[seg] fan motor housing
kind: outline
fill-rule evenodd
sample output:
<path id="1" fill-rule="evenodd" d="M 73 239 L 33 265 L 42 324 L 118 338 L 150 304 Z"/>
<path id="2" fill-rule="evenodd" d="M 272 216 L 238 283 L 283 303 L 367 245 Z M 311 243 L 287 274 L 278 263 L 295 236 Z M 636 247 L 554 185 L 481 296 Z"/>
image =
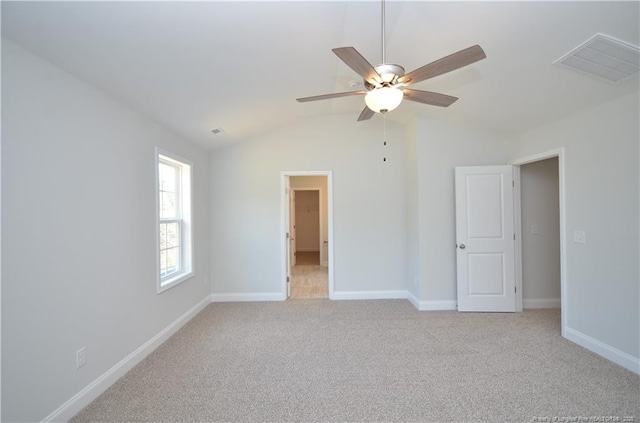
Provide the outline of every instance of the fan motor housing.
<path id="1" fill-rule="evenodd" d="M 381 64 L 374 67 L 376 71 L 383 79 L 381 82 L 383 86 L 393 85 L 400 77 L 404 76 L 405 72 L 404 68 L 402 66 L 395 64 Z M 369 90 L 375 89 L 375 85 L 372 84 L 365 80 L 363 85 Z"/>

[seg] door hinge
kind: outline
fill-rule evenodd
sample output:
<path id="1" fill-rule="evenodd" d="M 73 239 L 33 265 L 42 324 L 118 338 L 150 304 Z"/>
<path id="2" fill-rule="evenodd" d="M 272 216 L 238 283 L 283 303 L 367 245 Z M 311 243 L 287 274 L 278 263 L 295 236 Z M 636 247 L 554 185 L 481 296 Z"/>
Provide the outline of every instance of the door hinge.
<path id="1" fill-rule="evenodd" d="M 512 187 L 515 187 L 515 182 L 516 181 L 512 180 Z"/>
<path id="2" fill-rule="evenodd" d="M 517 293 L 517 287 L 514 286 L 514 292 Z"/>
<path id="3" fill-rule="evenodd" d="M 289 283 L 290 279 L 291 278 L 287 277 L 287 283 Z"/>
<path id="4" fill-rule="evenodd" d="M 514 232 L 513 236 L 513 240 L 516 240 L 516 235 Z"/>
<path id="5" fill-rule="evenodd" d="M 287 231 L 286 235 L 286 239 L 289 239 L 290 237 L 290 235 Z"/>

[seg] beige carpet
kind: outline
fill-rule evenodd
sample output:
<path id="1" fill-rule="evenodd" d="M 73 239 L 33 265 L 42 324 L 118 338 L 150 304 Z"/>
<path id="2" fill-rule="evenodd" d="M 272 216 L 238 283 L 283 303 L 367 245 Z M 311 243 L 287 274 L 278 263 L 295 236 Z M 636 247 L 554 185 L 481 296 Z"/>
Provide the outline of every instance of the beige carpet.
<path id="1" fill-rule="evenodd" d="M 379 421 L 532 422 L 547 418 L 617 418 L 621 423 L 626 416 L 640 422 L 640 393 L 638 376 L 560 337 L 559 310 L 535 310 L 517 314 L 418 312 L 406 300 L 365 301 L 291 300 L 286 302 L 212 304 L 72 420 L 76 422 L 95 421 L 237 422 L 256 421 Z"/>

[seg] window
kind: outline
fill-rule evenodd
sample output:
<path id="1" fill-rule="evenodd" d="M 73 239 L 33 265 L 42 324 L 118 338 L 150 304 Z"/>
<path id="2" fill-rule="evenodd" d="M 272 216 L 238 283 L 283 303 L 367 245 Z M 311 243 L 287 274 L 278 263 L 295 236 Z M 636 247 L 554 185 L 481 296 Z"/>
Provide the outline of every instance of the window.
<path id="1" fill-rule="evenodd" d="M 158 231 L 157 241 L 158 263 L 158 292 L 161 292 L 182 282 L 193 275 L 192 264 L 192 242 L 191 191 L 191 163 L 167 152 L 157 149 L 156 153 L 157 163 L 157 225 Z"/>

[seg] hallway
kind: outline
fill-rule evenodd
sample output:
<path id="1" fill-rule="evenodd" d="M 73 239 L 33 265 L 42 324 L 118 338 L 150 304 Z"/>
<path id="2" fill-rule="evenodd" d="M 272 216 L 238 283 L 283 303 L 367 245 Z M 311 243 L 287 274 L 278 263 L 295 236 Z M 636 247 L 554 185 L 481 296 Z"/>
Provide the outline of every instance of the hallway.
<path id="1" fill-rule="evenodd" d="M 290 298 L 297 299 L 305 299 L 328 298 L 328 268 L 324 266 L 320 266 L 320 261 L 319 252 L 297 252 L 296 257 L 296 265 L 292 267 L 291 293 Z"/>

